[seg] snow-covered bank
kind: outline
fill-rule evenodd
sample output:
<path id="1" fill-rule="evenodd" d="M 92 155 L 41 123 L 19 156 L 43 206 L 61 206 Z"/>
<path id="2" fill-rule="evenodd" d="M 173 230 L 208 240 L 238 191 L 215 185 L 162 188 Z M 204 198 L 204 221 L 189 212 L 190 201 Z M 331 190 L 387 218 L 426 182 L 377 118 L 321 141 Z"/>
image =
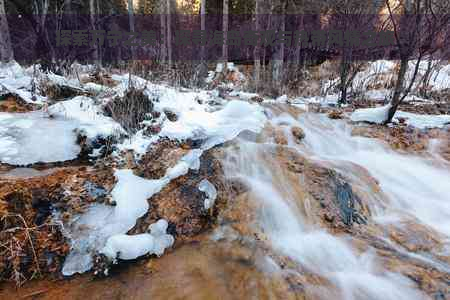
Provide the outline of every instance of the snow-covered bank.
<path id="1" fill-rule="evenodd" d="M 161 128 L 160 132 L 150 136 L 143 134 L 143 129 L 131 136 L 118 146 L 118 150 L 133 150 L 135 154 L 143 154 L 162 137 L 180 141 L 185 139 L 200 140 L 199 148 L 190 150 L 171 168 L 167 169 L 163 177 L 153 180 L 143 179 L 133 174 L 131 170 L 118 170 L 114 173 L 118 181 L 111 194 L 116 206 L 112 207 L 101 204 L 94 204 L 67 228 L 67 234 L 72 240 L 70 253 L 64 265 L 63 274 L 68 275 L 85 272 L 93 267 L 92 255 L 99 251 L 111 258 L 115 258 L 118 250 L 120 259 L 132 259 L 147 253 L 162 254 L 163 250 L 173 243 L 170 236 L 162 234 L 125 235 L 135 224 L 137 219 L 143 216 L 149 209 L 147 200 L 160 191 L 172 180 L 188 173 L 190 169 L 197 170 L 200 166 L 200 159 L 204 151 L 233 139 L 244 131 L 260 132 L 266 120 L 263 110 L 259 105 L 237 100 L 211 105 L 212 98 L 206 91 L 181 91 L 162 85 L 151 84 L 138 77 L 132 77 L 134 86 L 138 87 L 150 96 L 148 100 L 155 99 L 153 109 L 161 114 L 156 120 Z M 129 75 L 113 76 L 120 83 L 115 89 L 116 95 L 124 95 L 129 85 Z M 67 102 L 74 111 L 68 115 L 84 123 L 84 113 L 80 116 L 76 108 L 84 98 L 77 97 Z M 203 185 L 198 187 L 209 195 L 204 207 L 212 208 L 216 196 L 212 187 Z M 93 129 L 112 128 L 101 123 L 87 122 Z M 163 116 L 167 110 L 176 115 L 176 120 L 169 120 Z M 64 110 L 60 108 L 59 113 L 63 114 Z M 88 102 L 87 106 L 93 104 Z"/>
<path id="2" fill-rule="evenodd" d="M 406 124 L 420 129 L 433 128 L 441 128 L 449 124 L 450 124 L 450 115 L 428 115 L 418 114 L 400 111 L 396 111 L 393 119 L 404 119 Z M 383 124 L 387 119 L 389 110 L 391 106 L 390 104 L 385 106 L 373 108 L 359 109 L 355 111 L 351 114 L 351 120 L 354 122 L 366 122 L 378 124 Z"/>
<path id="3" fill-rule="evenodd" d="M 72 121 L 64 119 L 50 119 L 41 112 L 30 112 L 32 113 L 15 114 L 0 113 L 0 162 L 16 165 L 26 165 L 41 162 L 45 163 L 71 160 L 76 158 L 80 152 L 80 146 L 76 144 L 77 137 L 75 131 L 77 124 Z"/>
<path id="4" fill-rule="evenodd" d="M 71 160 L 75 159 L 81 151 L 80 147 L 77 143 L 77 135 L 81 134 L 92 140 L 98 137 L 106 137 L 123 133 L 121 126 L 101 113 L 99 109 L 89 97 L 77 97 L 73 99 L 58 103 L 49 107 L 48 112 L 38 111 L 18 114 L 0 113 L 0 162 L 16 165 L 26 165 L 40 162 L 47 163 Z"/>

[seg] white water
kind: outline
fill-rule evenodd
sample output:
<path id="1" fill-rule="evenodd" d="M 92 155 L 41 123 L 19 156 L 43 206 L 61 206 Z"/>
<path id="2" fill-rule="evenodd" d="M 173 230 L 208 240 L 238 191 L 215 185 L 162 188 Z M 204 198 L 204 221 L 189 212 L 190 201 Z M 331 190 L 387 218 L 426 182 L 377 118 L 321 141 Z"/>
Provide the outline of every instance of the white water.
<path id="1" fill-rule="evenodd" d="M 423 299 L 427 297 L 419 291 L 414 283 L 402 275 L 386 270 L 376 255 L 375 250 L 369 248 L 364 254 L 351 247 L 351 237 L 346 238 L 333 236 L 317 224 L 312 226 L 306 221 L 306 217 L 297 206 L 294 193 L 288 179 L 284 180 L 279 166 L 274 158 L 270 158 L 271 145 L 240 141 L 238 149 L 231 150 L 225 163 L 227 176 L 239 178 L 250 187 L 251 199 L 261 202 L 260 224 L 276 251 L 289 257 L 311 272 L 327 279 L 335 288 L 312 286 L 306 286 L 307 291 L 313 298 L 330 299 Z M 402 155 L 388 149 L 384 144 L 373 139 L 354 137 L 350 135 L 351 128 L 342 122 L 334 121 L 319 115 L 302 115 L 298 121 L 287 115 L 272 119 L 273 124 L 300 125 L 307 135 L 303 146 L 294 145 L 292 137 L 288 138 L 290 146 L 295 148 L 312 159 L 328 160 L 339 166 L 339 160 L 344 166 L 351 162 L 366 168 L 379 182 L 381 189 L 389 198 L 386 206 L 379 204 L 376 222 L 393 222 L 402 216 L 414 217 L 446 236 L 450 234 L 450 198 L 449 172 L 433 163 L 432 156 L 428 158 L 409 155 Z"/>
<path id="2" fill-rule="evenodd" d="M 388 209 L 378 216 L 378 220 L 392 220 L 392 214 L 400 216 L 410 215 L 415 217 L 428 226 L 448 237 L 450 236 L 450 173 L 448 164 L 440 160 L 436 159 L 435 155 L 423 156 L 400 154 L 390 149 L 380 141 L 368 138 L 351 136 L 351 127 L 343 122 L 333 121 L 324 116 L 306 115 L 298 120 L 306 135 L 306 150 L 318 158 L 333 161 L 348 161 L 364 167 L 378 181 L 383 192 L 387 195 L 389 200 Z"/>

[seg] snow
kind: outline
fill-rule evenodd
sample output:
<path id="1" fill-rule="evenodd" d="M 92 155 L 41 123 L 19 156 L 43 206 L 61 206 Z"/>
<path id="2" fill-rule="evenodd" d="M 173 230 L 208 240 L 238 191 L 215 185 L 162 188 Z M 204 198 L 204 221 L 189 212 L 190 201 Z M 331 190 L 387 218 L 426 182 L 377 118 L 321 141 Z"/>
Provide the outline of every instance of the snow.
<path id="1" fill-rule="evenodd" d="M 387 119 L 389 110 L 391 107 L 390 103 L 389 105 L 374 108 L 370 108 L 358 109 L 353 112 L 351 116 L 351 120 L 354 122 L 366 122 L 378 124 L 383 124 Z"/>
<path id="2" fill-rule="evenodd" d="M 78 125 L 70 120 L 52 119 L 46 118 L 42 112 L 29 112 L 31 113 L 14 114 L 0 113 L 0 162 L 16 165 L 26 165 L 41 162 L 45 163 L 71 160 L 76 158 L 80 152 L 80 148 L 76 143 L 76 135 L 74 131 Z"/>
<path id="3" fill-rule="evenodd" d="M 133 174 L 132 170 L 116 170 L 115 175 L 118 181 L 112 192 L 112 196 L 117 205 L 114 208 L 114 219 L 121 223 L 124 227 L 131 228 L 135 223 L 136 219 L 144 215 L 148 210 L 149 206 L 147 200 L 149 198 L 155 193 L 159 191 L 167 182 L 166 180 L 146 180 Z"/>
<path id="4" fill-rule="evenodd" d="M 163 254 L 165 249 L 172 246 L 174 242 L 174 238 L 170 235 L 166 233 L 168 225 L 167 220 L 162 219 L 149 226 L 150 233 L 147 233 L 135 235 L 127 235 L 123 234 L 110 237 L 105 246 L 100 252 L 104 254 L 108 257 L 115 260 L 117 258 L 125 260 L 135 259 L 146 254 L 155 254 L 160 257 Z"/>
<path id="5" fill-rule="evenodd" d="M 83 132 L 89 140 L 100 136 L 105 137 L 122 133 L 122 127 L 111 119 L 103 115 L 92 99 L 85 97 L 77 97 L 70 100 L 58 103 L 47 108 L 48 112 L 52 117 L 41 111 L 17 114 L 7 113 L 0 113 L 0 162 L 16 165 L 26 165 L 41 162 L 47 163 L 71 160 L 76 159 L 81 150 L 77 142 L 77 131 Z"/>
<path id="6" fill-rule="evenodd" d="M 92 268 L 92 253 L 101 250 L 107 245 L 110 238 L 114 239 L 109 243 L 112 245 L 120 244 L 114 236 L 123 235 L 135 225 L 136 219 L 140 218 L 148 211 L 149 207 L 147 199 L 159 191 L 170 181 L 164 178 L 159 180 L 147 180 L 134 175 L 131 170 L 118 170 L 114 173 L 117 179 L 117 183 L 111 194 L 116 205 L 112 207 L 101 204 L 96 204 L 90 207 L 87 212 L 81 215 L 67 230 L 67 234 L 71 239 L 71 251 L 67 257 L 62 271 L 65 276 L 69 276 L 78 273 L 82 273 Z"/>
<path id="7" fill-rule="evenodd" d="M 93 139 L 99 136 L 104 137 L 112 136 L 116 134 L 124 133 L 124 132 L 120 125 L 110 118 L 103 115 L 102 111 L 98 107 L 91 98 L 83 96 L 79 96 L 72 99 L 54 104 L 48 108 L 48 112 L 53 116 L 72 120 L 76 122 L 79 129 L 82 130 L 89 139 Z"/>
<path id="8" fill-rule="evenodd" d="M 406 124 L 420 129 L 433 128 L 441 128 L 445 126 L 450 123 L 450 115 L 425 115 L 406 112 L 400 111 L 396 111 L 393 119 L 398 119 L 403 118 L 406 120 Z M 351 118 L 352 122 L 366 122 L 378 124 L 382 124 L 386 121 L 388 112 L 391 106 L 390 104 L 381 107 L 371 108 L 359 109 L 352 113 Z"/>
<path id="9" fill-rule="evenodd" d="M 395 114 L 394 118 L 398 119 L 402 118 L 406 119 L 406 124 L 420 129 L 433 128 L 441 128 L 449 124 L 450 124 L 450 115 L 423 115 L 406 112 L 399 111 Z"/>
<path id="10" fill-rule="evenodd" d="M 29 103 L 41 104 L 46 101 L 46 98 L 36 94 L 34 96 L 34 101 L 33 99 L 33 95 L 31 91 L 32 83 L 34 80 L 32 76 L 32 69 L 24 70 L 16 61 L 12 61 L 7 63 L 0 63 L 0 94 L 12 93 L 17 95 L 25 101 Z"/>
<path id="11" fill-rule="evenodd" d="M 67 257 L 62 272 L 66 276 L 85 272 L 92 268 L 92 254 L 97 251 L 104 251 L 113 258 L 116 249 L 124 255 L 119 257 L 125 260 L 138 254 L 135 258 L 146 253 L 162 254 L 164 249 L 172 244 L 167 236 L 162 236 L 155 240 L 156 234 L 152 234 L 153 238 L 143 235 L 132 237 L 125 235 L 135 224 L 137 219 L 143 216 L 149 209 L 148 199 L 160 191 L 173 179 L 186 174 L 191 169 L 198 169 L 200 162 L 199 158 L 203 152 L 197 148 L 189 152 L 172 168 L 167 171 L 164 177 L 154 180 L 148 180 L 134 175 L 132 170 L 116 170 L 115 175 L 118 180 L 111 194 L 116 205 L 112 207 L 101 204 L 95 204 L 71 224 L 66 233 L 71 239 L 71 251 Z M 152 227 L 154 232 L 162 232 L 161 224 Z M 126 246 L 135 247 L 133 242 L 137 243 L 138 250 L 128 249 Z"/>
<path id="12" fill-rule="evenodd" d="M 261 106 L 238 100 L 234 100 L 227 102 L 222 106 L 213 106 L 208 103 L 214 102 L 215 98 L 208 91 L 181 91 L 162 85 L 152 84 L 139 79 L 135 83 L 146 88 L 146 92 L 153 97 L 157 97 L 158 101 L 154 101 L 154 110 L 161 112 L 168 110 L 174 112 L 178 117 L 178 121 L 172 122 L 165 119 L 161 125 L 161 132 L 157 135 L 150 137 L 146 137 L 141 130 L 118 146 L 118 150 L 134 150 L 136 154 L 143 154 L 151 144 L 155 142 L 161 137 L 165 137 L 176 140 L 195 139 L 203 139 L 207 143 L 216 145 L 232 139 L 238 135 L 242 131 L 248 130 L 259 132 L 262 128 L 266 119 Z M 122 80 L 120 86 L 126 90 L 128 80 L 128 76 L 114 77 L 118 81 Z M 121 88 L 117 88 L 119 93 L 124 93 Z M 204 149 L 209 148 L 205 144 Z"/>
<path id="13" fill-rule="evenodd" d="M 204 179 L 199 183 L 198 187 L 200 191 L 204 192 L 207 196 L 204 203 L 204 208 L 207 210 L 213 207 L 216 199 L 217 197 L 217 191 L 213 184 L 206 179 Z"/>

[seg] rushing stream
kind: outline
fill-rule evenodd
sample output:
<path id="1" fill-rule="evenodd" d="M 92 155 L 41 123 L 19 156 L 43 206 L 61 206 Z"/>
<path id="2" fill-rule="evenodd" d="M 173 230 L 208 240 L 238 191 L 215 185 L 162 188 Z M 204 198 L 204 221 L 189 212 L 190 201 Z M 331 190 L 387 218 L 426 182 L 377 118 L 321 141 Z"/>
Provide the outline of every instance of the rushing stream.
<path id="1" fill-rule="evenodd" d="M 426 296 L 416 288 L 411 280 L 400 274 L 387 270 L 372 247 L 362 252 L 354 247 L 350 235 L 333 235 L 308 216 L 308 199 L 302 199 L 300 206 L 297 197 L 302 197 L 295 189 L 295 182 L 285 176 L 280 165 L 271 153 L 275 145 L 267 141 L 260 143 L 243 139 L 239 143 L 237 149 L 230 151 L 225 163 L 227 176 L 241 179 L 250 187 L 251 198 L 261 204 L 259 223 L 275 251 L 290 258 L 303 268 L 326 279 L 333 286 L 308 286 L 306 291 L 312 298 L 332 299 L 422 299 Z M 345 176 L 357 179 L 365 169 L 378 181 L 382 192 L 388 200 L 383 203 L 377 196 L 369 197 L 373 221 L 381 226 L 400 222 L 405 219 L 412 219 L 441 233 L 446 239 L 450 234 L 450 187 L 448 183 L 450 172 L 439 165 L 432 155 L 422 157 L 396 153 L 380 141 L 374 139 L 351 136 L 351 126 L 342 121 L 331 120 L 324 116 L 316 114 L 304 114 L 295 119 L 291 114 L 283 113 L 270 119 L 272 124 L 283 129 L 288 138 L 288 147 L 293 148 L 309 159 L 332 165 L 335 170 Z M 301 146 L 294 143 L 289 128 L 294 125 L 301 127 L 307 135 Z M 419 255 L 407 253 L 433 265 L 438 264 Z M 303 179 L 299 175 L 298 184 Z M 443 264 L 443 268 L 448 269 L 448 265 Z"/>

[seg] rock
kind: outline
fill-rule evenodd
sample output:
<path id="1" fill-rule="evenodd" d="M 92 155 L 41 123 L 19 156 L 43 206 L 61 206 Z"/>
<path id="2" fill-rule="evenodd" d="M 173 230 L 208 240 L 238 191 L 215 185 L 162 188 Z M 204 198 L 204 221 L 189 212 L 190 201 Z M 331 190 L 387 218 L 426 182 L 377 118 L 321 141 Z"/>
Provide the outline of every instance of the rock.
<path id="1" fill-rule="evenodd" d="M 103 196 L 112 188 L 114 177 L 111 170 L 97 170 L 90 168 L 69 168 L 58 169 L 49 174 L 27 178 L 0 179 L 0 240 L 10 245 L 0 252 L 0 281 L 17 280 L 16 284 L 21 284 L 23 280 L 31 279 L 38 273 L 45 275 L 57 275 L 70 249 L 69 242 L 63 234 L 62 227 L 55 222 L 50 222 L 52 214 L 60 211 L 60 222 L 70 222 L 75 214 L 96 201 L 102 201 Z M 29 230 L 9 230 L 13 228 L 25 228 Z M 20 278 L 13 275 L 20 273 Z M 30 237 L 33 247 L 30 248 Z"/>
<path id="2" fill-rule="evenodd" d="M 15 94 L 7 93 L 9 94 L 6 94 L 0 95 L 0 112 L 19 113 L 23 113 L 28 112 L 34 110 L 35 110 L 39 107 L 36 105 L 30 104 L 25 101 L 19 96 Z"/>
<path id="3" fill-rule="evenodd" d="M 305 138 L 305 134 L 303 130 L 303 129 L 299 128 L 301 127 L 294 126 L 291 128 L 291 132 L 292 134 L 295 138 L 298 143 L 302 141 L 301 140 Z"/>
<path id="4" fill-rule="evenodd" d="M 180 143 L 166 139 L 162 139 L 156 144 L 149 148 L 148 152 L 143 155 L 138 163 L 137 167 L 139 175 L 145 178 L 150 179 L 158 179 L 164 176 L 168 168 L 174 167 L 179 160 L 189 151 L 180 147 Z"/>
<path id="5" fill-rule="evenodd" d="M 144 132 L 145 135 L 150 136 L 158 134 L 161 132 L 161 126 L 159 125 L 153 125 L 146 127 L 146 128 Z"/>
<path id="6" fill-rule="evenodd" d="M 335 110 L 331 111 L 328 115 L 328 118 L 333 119 L 342 119 L 343 117 L 343 113 L 342 111 Z"/>
<path id="7" fill-rule="evenodd" d="M 164 109 L 164 112 L 168 120 L 172 122 L 176 122 L 178 119 L 178 115 L 174 112 L 168 109 Z"/>
<path id="8" fill-rule="evenodd" d="M 175 237 L 178 242 L 201 233 L 210 228 L 215 221 L 217 215 L 216 211 L 221 207 L 226 199 L 230 199 L 233 195 L 233 191 L 227 188 L 225 179 L 223 173 L 222 166 L 217 157 L 223 154 L 220 149 L 212 149 L 203 153 L 199 170 L 191 170 L 185 175 L 174 179 L 169 183 L 158 193 L 149 199 L 150 209 L 148 214 L 138 220 L 135 227 L 130 232 L 134 234 L 143 232 L 156 220 L 163 218 L 174 225 Z M 209 211 L 204 210 L 204 203 L 207 196 L 198 188 L 199 184 L 205 178 L 214 185 L 218 192 L 214 207 Z M 162 151 L 162 156 L 169 158 L 172 154 L 177 154 L 169 161 L 174 161 L 174 164 L 188 151 L 177 148 L 170 151 Z M 158 161 L 147 157 L 149 163 L 153 164 Z M 161 170 L 157 170 L 158 175 L 164 174 Z M 144 167 L 144 173 L 149 174 L 148 170 Z M 161 165 L 167 164 L 167 161 Z"/>
<path id="9" fill-rule="evenodd" d="M 249 99 L 254 102 L 261 103 L 264 101 L 264 98 L 258 95 L 259 96 L 254 96 Z"/>
<path id="10" fill-rule="evenodd" d="M 42 80 L 40 83 L 40 89 L 43 94 L 52 100 L 62 100 L 72 98 L 77 96 L 88 95 L 88 91 L 84 90 L 83 88 L 66 84 L 60 83 L 56 83 L 50 80 Z"/>
<path id="11" fill-rule="evenodd" d="M 281 129 L 275 129 L 274 134 L 274 139 L 276 144 L 281 145 L 287 145 L 288 143 L 288 141 L 284 133 Z"/>

